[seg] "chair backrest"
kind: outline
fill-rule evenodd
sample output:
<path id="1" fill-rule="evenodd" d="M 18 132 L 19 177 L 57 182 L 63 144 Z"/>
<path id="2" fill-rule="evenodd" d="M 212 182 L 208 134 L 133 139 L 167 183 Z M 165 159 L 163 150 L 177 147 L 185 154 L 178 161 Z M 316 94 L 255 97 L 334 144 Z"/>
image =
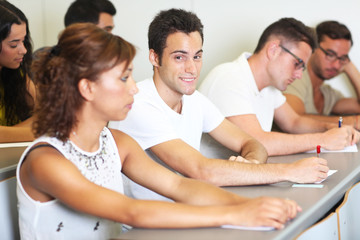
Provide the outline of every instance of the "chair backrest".
<path id="1" fill-rule="evenodd" d="M 352 187 L 346 192 L 344 199 L 342 203 L 336 210 L 338 217 L 339 233 L 340 239 L 346 240 L 347 239 L 360 239 L 360 181 Z"/>
<path id="2" fill-rule="evenodd" d="M 329 214 L 328 216 L 312 226 L 305 230 L 300 234 L 296 237 L 296 240 L 317 240 L 321 239 L 332 240 L 337 240 L 339 239 L 338 228 L 338 222 L 337 214 L 333 212 L 333 213 Z"/>
<path id="3" fill-rule="evenodd" d="M 0 238 L 4 240 L 15 240 L 20 239 L 18 221 L 17 199 L 16 192 L 16 177 L 11 177 L 0 182 Z"/>

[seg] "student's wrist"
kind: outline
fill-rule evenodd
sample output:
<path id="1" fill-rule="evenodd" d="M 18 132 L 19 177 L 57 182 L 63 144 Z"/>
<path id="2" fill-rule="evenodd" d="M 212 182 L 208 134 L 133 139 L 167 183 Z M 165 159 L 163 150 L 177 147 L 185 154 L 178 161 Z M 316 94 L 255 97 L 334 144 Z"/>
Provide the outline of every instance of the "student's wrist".
<path id="1" fill-rule="evenodd" d="M 345 66 L 344 64 L 343 72 L 347 75 L 351 75 L 352 71 L 354 71 L 356 68 L 354 64 L 350 61 L 348 63 L 347 62 Z"/>
<path id="2" fill-rule="evenodd" d="M 359 125 L 359 117 L 358 115 L 355 115 L 351 116 L 343 117 L 344 119 L 344 124 L 349 125 L 356 129 L 358 129 Z"/>
<path id="3" fill-rule="evenodd" d="M 338 123 L 335 123 L 325 122 L 324 121 L 326 130 L 329 130 L 333 128 L 337 128 L 338 127 Z"/>
<path id="4" fill-rule="evenodd" d="M 359 117 L 360 116 L 356 115 L 354 116 L 354 120 L 355 118 L 353 126 L 355 129 L 359 129 L 358 126 L 359 121 Z"/>
<path id="5" fill-rule="evenodd" d="M 280 172 L 280 175 L 279 175 L 281 179 L 278 180 L 280 181 L 284 181 L 293 182 L 293 175 L 292 171 L 294 170 L 294 165 L 292 164 L 276 164 L 276 165 Z"/>

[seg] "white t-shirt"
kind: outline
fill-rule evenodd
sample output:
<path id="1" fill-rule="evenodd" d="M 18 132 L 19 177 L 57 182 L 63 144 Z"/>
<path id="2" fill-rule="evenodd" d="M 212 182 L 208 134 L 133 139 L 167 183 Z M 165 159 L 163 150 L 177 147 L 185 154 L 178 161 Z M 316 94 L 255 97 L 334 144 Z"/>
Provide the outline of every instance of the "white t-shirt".
<path id="1" fill-rule="evenodd" d="M 320 86 L 320 90 L 324 97 L 324 103 L 323 112 L 319 113 L 315 105 L 314 100 L 313 89 L 310 77 L 307 70 L 302 74 L 302 79 L 298 79 L 288 86 L 286 90 L 282 93 L 296 95 L 304 104 L 306 114 L 312 114 L 331 115 L 334 106 L 340 99 L 344 98 L 343 94 L 339 91 L 333 88 L 329 85 L 324 83 Z"/>
<path id="2" fill-rule="evenodd" d="M 148 149 L 155 145 L 168 141 L 176 139 L 180 139 L 199 151 L 201 138 L 203 132 L 210 132 L 216 128 L 224 120 L 224 116 L 220 112 L 209 100 L 196 90 L 192 95 L 184 95 L 182 99 L 182 112 L 179 114 L 170 108 L 159 95 L 152 79 L 147 79 L 136 84 L 140 92 L 135 97 L 133 106 L 126 119 L 122 121 L 114 122 L 109 122 L 109 127 L 118 129 L 133 137 L 148 154 L 154 160 L 166 167 L 170 169 L 167 165 L 160 160 Z M 125 189 L 125 194 L 138 199 L 150 199 L 167 200 L 167 199 L 155 193 L 136 184 L 128 179 L 124 179 Z"/>
<path id="3" fill-rule="evenodd" d="M 222 64 L 214 68 L 203 81 L 199 89 L 199 91 L 209 98 L 220 110 L 226 117 L 240 115 L 251 114 L 255 114 L 261 126 L 264 131 L 271 131 L 275 109 L 284 104 L 286 99 L 279 90 L 271 86 L 265 88 L 259 91 L 247 60 L 252 55 L 249 53 L 243 53 L 239 58 L 232 62 Z"/>
<path id="4" fill-rule="evenodd" d="M 101 186 L 123 194 L 123 185 L 121 173 L 121 161 L 115 141 L 109 129 L 104 128 L 99 139 L 100 147 L 96 152 L 89 153 L 82 150 L 75 145 L 70 141 L 64 143 L 56 138 L 52 138 L 43 136 L 37 139 L 26 149 L 21 158 L 17 168 L 17 191 L 19 215 L 19 223 L 21 239 L 32 240 L 37 240 L 88 239 L 96 239 L 100 240 L 119 237 L 121 230 L 121 224 L 113 221 L 90 215 L 73 210 L 56 199 L 46 202 L 41 202 L 33 200 L 25 191 L 22 185 L 20 174 L 20 167 L 29 150 L 37 143 L 42 142 L 48 143 L 54 147 L 78 168 L 81 173 L 90 181 Z M 84 202 L 88 201 L 84 198 Z"/>

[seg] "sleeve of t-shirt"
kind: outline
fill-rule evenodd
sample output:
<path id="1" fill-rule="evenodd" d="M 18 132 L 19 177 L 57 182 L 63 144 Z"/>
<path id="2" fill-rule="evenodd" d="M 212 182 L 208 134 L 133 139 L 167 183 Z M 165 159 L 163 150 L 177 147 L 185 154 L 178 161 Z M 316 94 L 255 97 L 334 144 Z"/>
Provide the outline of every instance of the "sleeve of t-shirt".
<path id="1" fill-rule="evenodd" d="M 334 96 L 335 96 L 336 101 L 335 102 L 339 101 L 340 99 L 344 98 L 344 96 L 341 92 L 337 90 L 332 88 Z"/>
<path id="2" fill-rule="evenodd" d="M 178 138 L 178 137 L 166 115 L 163 110 L 150 102 L 146 101 L 142 99 L 137 99 L 134 104 L 134 106 L 127 116 L 125 120 L 121 121 L 114 122 L 110 122 L 109 127 L 117 129 L 124 132 L 129 135 L 137 141 L 144 150 L 149 148 L 160 143 Z"/>
<path id="3" fill-rule="evenodd" d="M 275 105 L 274 107 L 275 109 L 279 107 L 285 103 L 286 102 L 286 98 L 285 97 L 280 90 L 276 89 L 273 90 L 277 93 L 274 94 L 275 101 Z"/>
<path id="4" fill-rule="evenodd" d="M 292 84 L 288 85 L 287 89 L 284 91 L 282 92 L 285 94 L 290 94 L 295 96 L 302 100 L 302 102 L 305 102 L 305 100 L 307 93 L 307 89 L 306 82 L 302 79 L 296 79 Z"/>
<path id="5" fill-rule="evenodd" d="M 249 114 L 255 114 L 251 100 L 250 102 L 251 97 L 249 93 L 238 87 L 234 86 L 230 84 L 217 85 L 215 90 L 210 94 L 210 98 L 213 103 L 218 107 L 222 114 L 226 117 L 238 115 Z"/>
<path id="6" fill-rule="evenodd" d="M 207 132 L 206 133 L 210 132 L 220 125 L 222 121 L 223 121 L 225 117 L 224 116 L 216 106 L 205 96 L 199 92 L 196 93 L 199 95 L 199 101 L 201 101 L 202 108 L 204 112 L 203 125 L 203 132 Z"/>

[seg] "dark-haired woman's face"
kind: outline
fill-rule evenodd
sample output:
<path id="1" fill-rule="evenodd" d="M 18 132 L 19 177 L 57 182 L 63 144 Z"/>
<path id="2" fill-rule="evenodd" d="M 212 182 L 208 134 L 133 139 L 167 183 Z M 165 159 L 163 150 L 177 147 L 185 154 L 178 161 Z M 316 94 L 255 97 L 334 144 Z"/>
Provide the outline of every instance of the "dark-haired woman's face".
<path id="1" fill-rule="evenodd" d="M 1 43 L 2 44 L 2 48 L 0 54 L 0 68 L 4 67 L 12 69 L 14 69 L 18 68 L 23 60 L 24 55 L 26 54 L 27 50 L 24 45 L 24 41 L 26 34 L 26 25 L 27 24 L 23 23 L 19 25 L 18 24 L 14 24 L 12 25 L 10 33 L 8 37 L 4 39 Z"/>

